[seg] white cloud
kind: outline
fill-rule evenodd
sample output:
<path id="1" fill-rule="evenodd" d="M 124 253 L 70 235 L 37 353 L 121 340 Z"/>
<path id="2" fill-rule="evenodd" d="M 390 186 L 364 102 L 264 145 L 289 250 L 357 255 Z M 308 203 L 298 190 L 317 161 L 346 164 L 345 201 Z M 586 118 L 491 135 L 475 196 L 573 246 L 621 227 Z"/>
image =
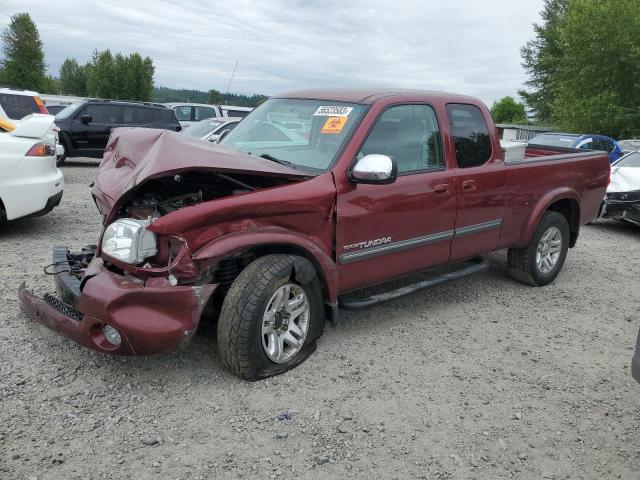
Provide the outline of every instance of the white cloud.
<path id="1" fill-rule="evenodd" d="M 233 92 L 273 94 L 287 89 L 323 86 L 390 86 L 444 90 L 478 96 L 488 103 L 502 96 L 515 93 L 526 78 L 520 64 L 519 48 L 533 36 L 532 23 L 538 21 L 543 0 L 452 0 L 445 2 L 430 0 L 359 0 L 345 1 L 281 0 L 259 1 L 239 0 L 212 5 L 193 0 L 177 2 L 146 0 L 131 2 L 58 0 L 52 3 L 33 0 L 1 0 L 0 27 L 5 28 L 12 13 L 29 12 L 40 30 L 50 73 L 55 74 L 66 57 L 74 57 L 83 62 L 89 59 L 94 48 L 126 53 L 136 51 L 153 59 L 156 66 L 155 84 L 173 87 L 224 90 L 236 60 L 239 66 L 231 88 Z"/>

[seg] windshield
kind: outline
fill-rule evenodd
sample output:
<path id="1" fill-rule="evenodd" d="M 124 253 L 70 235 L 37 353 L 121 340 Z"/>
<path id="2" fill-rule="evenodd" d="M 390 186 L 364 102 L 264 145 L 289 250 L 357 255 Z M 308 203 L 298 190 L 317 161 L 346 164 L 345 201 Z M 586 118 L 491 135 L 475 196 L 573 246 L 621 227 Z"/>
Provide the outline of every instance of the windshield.
<path id="1" fill-rule="evenodd" d="M 284 163 L 289 163 L 294 167 L 319 172 L 326 171 L 332 164 L 348 138 L 358 123 L 365 109 L 363 105 L 325 100 L 291 99 L 270 99 L 253 111 L 222 140 L 222 144 L 253 155 L 266 157 Z"/>
<path id="2" fill-rule="evenodd" d="M 224 123 L 224 121 L 208 120 L 204 120 L 188 127 L 184 129 L 183 134 L 197 138 L 201 138 L 211 133 L 217 128 Z"/>
<path id="3" fill-rule="evenodd" d="M 531 139 L 528 143 L 534 145 L 548 146 L 555 147 L 563 147 L 570 148 L 574 146 L 578 138 L 577 136 L 563 135 L 557 135 L 541 134 L 543 135 L 538 135 Z"/>
<path id="4" fill-rule="evenodd" d="M 83 102 L 77 102 L 69 105 L 56 114 L 56 118 L 63 119 L 69 118 L 69 117 L 73 116 L 78 109 L 83 105 Z"/>
<path id="5" fill-rule="evenodd" d="M 640 168 L 640 152 L 635 152 L 621 158 L 621 159 L 613 165 L 616 167 L 631 167 Z"/>

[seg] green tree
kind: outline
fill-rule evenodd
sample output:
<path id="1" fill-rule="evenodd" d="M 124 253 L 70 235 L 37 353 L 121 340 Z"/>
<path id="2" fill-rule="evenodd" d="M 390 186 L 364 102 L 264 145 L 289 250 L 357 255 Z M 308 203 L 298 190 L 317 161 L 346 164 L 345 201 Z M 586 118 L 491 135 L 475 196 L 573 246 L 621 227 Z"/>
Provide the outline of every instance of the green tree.
<path id="1" fill-rule="evenodd" d="M 60 86 L 62 93 L 73 95 L 82 96 L 86 95 L 86 69 L 73 58 L 67 58 L 60 68 L 59 73 Z"/>
<path id="2" fill-rule="evenodd" d="M 151 58 L 146 56 L 143 62 L 143 74 L 142 78 L 141 87 L 139 94 L 138 100 L 142 100 L 147 101 L 151 100 L 153 89 L 153 79 L 155 71 L 155 67 Z"/>
<path id="3" fill-rule="evenodd" d="M 208 102 L 206 103 L 213 104 L 219 104 L 221 100 L 221 92 L 215 89 L 212 89 L 208 91 Z"/>
<path id="4" fill-rule="evenodd" d="M 516 101 L 512 96 L 506 96 L 499 100 L 494 102 L 491 108 L 491 112 L 496 123 L 501 123 L 522 124 L 527 122 L 527 118 L 524 104 Z"/>
<path id="5" fill-rule="evenodd" d="M 595 2 L 588 0 L 567 0 L 567 11 L 559 27 L 563 53 L 561 65 L 552 77 L 551 86 L 554 99 L 551 109 L 553 122 L 563 129 L 611 135 L 615 137 L 632 137 L 640 135 L 640 49 L 638 41 L 640 37 L 640 11 L 637 0 L 602 0 Z M 616 28 L 612 31 L 610 25 L 615 18 Z"/>
<path id="6" fill-rule="evenodd" d="M 3 82 L 15 87 L 36 90 L 40 90 L 45 82 L 45 67 L 43 45 L 35 24 L 28 13 L 21 13 L 12 16 L 9 26 L 5 29 L 2 35 L 2 46 L 3 58 L 0 64 Z"/>
<path id="7" fill-rule="evenodd" d="M 115 85 L 114 64 L 114 59 L 109 49 L 101 52 L 94 50 L 92 59 L 87 70 L 87 92 L 89 96 L 108 99 L 113 98 L 116 91 Z"/>
<path id="8" fill-rule="evenodd" d="M 522 66 L 529 75 L 529 79 L 525 84 L 529 89 L 518 92 L 532 111 L 538 122 L 550 122 L 552 115 L 551 110 L 554 100 L 554 92 L 551 85 L 554 77 L 562 64 L 565 52 L 561 39 L 561 25 L 565 15 L 568 0 L 545 0 L 544 8 L 541 13 L 542 24 L 534 24 L 535 38 L 521 48 Z M 583 54 L 586 59 L 590 56 Z"/>

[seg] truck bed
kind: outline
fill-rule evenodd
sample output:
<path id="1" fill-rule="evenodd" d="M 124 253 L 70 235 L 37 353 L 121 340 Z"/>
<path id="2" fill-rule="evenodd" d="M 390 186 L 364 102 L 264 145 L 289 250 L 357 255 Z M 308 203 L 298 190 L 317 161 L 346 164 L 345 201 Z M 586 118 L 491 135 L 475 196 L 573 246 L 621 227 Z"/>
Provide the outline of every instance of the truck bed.
<path id="1" fill-rule="evenodd" d="M 525 243 L 527 227 L 531 221 L 538 219 L 535 210 L 537 205 L 547 205 L 540 201 L 542 197 L 549 197 L 550 202 L 556 195 L 574 198 L 580 211 L 578 224 L 574 226 L 575 230 L 596 217 L 605 194 L 610 174 L 609 158 L 606 152 L 580 150 L 571 148 L 528 146 L 523 160 L 506 163 L 508 192 L 507 205 L 501 237 L 500 247 L 521 246 Z"/>

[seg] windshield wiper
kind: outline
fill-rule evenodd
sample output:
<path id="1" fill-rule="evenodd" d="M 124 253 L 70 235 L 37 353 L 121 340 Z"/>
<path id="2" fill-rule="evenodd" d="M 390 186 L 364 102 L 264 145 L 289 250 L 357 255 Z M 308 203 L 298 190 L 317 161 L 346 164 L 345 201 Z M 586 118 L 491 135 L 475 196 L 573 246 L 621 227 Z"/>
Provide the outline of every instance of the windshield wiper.
<path id="1" fill-rule="evenodd" d="M 279 159 L 269 154 L 262 154 L 258 156 L 260 157 L 292 168 L 297 169 L 296 165 L 290 162 L 285 160 Z"/>

